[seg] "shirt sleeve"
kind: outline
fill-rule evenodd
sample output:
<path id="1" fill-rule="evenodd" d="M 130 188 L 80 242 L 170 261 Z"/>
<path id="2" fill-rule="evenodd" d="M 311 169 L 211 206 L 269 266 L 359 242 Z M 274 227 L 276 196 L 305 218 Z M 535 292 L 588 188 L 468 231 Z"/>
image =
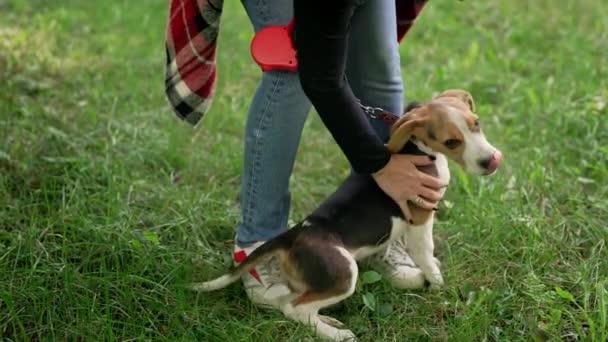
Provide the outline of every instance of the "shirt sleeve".
<path id="1" fill-rule="evenodd" d="M 323 121 L 356 172 L 361 173 L 373 173 L 383 168 L 390 160 L 390 153 L 376 134 L 359 105 L 345 76 L 347 52 L 351 19 L 356 5 L 354 0 L 294 0 L 295 37 L 294 41 L 297 52 L 299 76 L 303 89 Z"/>

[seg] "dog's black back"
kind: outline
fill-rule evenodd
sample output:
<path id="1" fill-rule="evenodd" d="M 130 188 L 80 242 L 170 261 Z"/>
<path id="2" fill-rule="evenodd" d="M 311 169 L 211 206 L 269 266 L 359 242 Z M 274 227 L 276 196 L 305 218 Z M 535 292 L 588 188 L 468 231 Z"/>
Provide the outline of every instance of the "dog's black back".
<path id="1" fill-rule="evenodd" d="M 306 220 L 310 223 L 303 228 L 317 233 L 326 232 L 339 237 L 346 246 L 354 248 L 371 245 L 377 245 L 386 241 L 390 236 L 392 225 L 392 217 L 405 218 L 399 206 L 387 195 L 381 190 L 373 178 L 369 175 L 363 175 L 352 172 L 333 194 L 326 199 Z M 400 153 L 406 154 L 427 155 L 416 147 L 412 142 L 408 142 Z M 299 232 L 304 225 L 300 224 L 295 227 Z"/>

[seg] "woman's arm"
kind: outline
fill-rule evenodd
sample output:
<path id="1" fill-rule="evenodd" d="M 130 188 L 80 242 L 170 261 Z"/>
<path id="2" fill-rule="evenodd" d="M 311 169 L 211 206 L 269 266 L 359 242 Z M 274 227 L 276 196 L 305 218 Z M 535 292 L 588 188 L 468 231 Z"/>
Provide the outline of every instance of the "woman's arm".
<path id="1" fill-rule="evenodd" d="M 354 0 L 294 0 L 295 38 L 299 69 L 299 75 L 303 89 L 315 107 L 324 123 L 350 162 L 356 172 L 371 174 L 382 190 L 386 192 L 401 208 L 406 218 L 412 223 L 407 201 L 414 201 L 419 195 L 424 197 L 418 205 L 427 209 L 434 209 L 441 196 L 439 190 L 443 186 L 438 179 L 425 174 L 416 169 L 416 165 L 426 165 L 433 162 L 426 157 L 399 155 L 391 155 L 374 131 L 358 104 L 345 76 L 345 71 L 351 18 L 356 6 Z M 393 17 L 385 20 L 395 20 Z"/>
<path id="2" fill-rule="evenodd" d="M 345 77 L 345 71 L 351 18 L 356 5 L 354 0 L 294 0 L 295 44 L 297 51 L 300 80 L 304 91 L 311 101 L 326 126 L 336 141 L 356 172 L 371 174 L 381 169 L 389 162 L 390 154 L 363 113 Z"/>

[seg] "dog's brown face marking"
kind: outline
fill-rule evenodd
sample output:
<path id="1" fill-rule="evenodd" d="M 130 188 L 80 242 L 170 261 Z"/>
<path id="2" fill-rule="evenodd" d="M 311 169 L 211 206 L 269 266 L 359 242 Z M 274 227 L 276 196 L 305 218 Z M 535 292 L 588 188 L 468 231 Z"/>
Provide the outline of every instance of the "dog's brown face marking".
<path id="1" fill-rule="evenodd" d="M 391 128 L 391 136 L 386 147 L 393 153 L 400 153 L 408 140 L 418 141 L 428 149 L 427 153 L 438 152 L 445 155 L 459 164 L 469 173 L 480 175 L 493 174 L 502 159 L 502 154 L 487 141 L 479 125 L 478 117 L 474 113 L 474 102 L 472 97 L 468 92 L 461 90 L 448 90 L 433 98 L 431 102 L 413 109 L 394 123 Z M 424 146 L 418 146 L 424 151 Z"/>
<path id="2" fill-rule="evenodd" d="M 435 97 L 431 102 L 413 109 L 409 114 L 398 121 L 394 126 L 391 132 L 396 134 L 391 136 L 388 146 L 392 151 L 396 151 L 406 139 L 410 138 L 421 143 L 436 152 L 442 153 L 459 164 L 467 171 L 476 174 L 487 174 L 490 161 L 500 159 L 500 152 L 488 143 L 480 127 L 478 116 L 473 113 L 474 107 L 474 102 L 470 94 L 461 90 L 449 90 Z"/>
<path id="3" fill-rule="evenodd" d="M 465 163 L 462 157 L 465 146 L 464 136 L 457 126 L 450 118 L 448 112 L 449 108 L 442 104 L 433 102 L 421 107 L 413 114 L 418 119 L 424 120 L 424 126 L 414 130 L 414 134 L 419 141 L 436 151 L 444 154 L 449 158 L 460 164 Z"/>
<path id="4" fill-rule="evenodd" d="M 433 127 L 427 127 L 427 135 L 429 139 L 433 140 L 437 140 L 436 134 L 432 128 Z"/>

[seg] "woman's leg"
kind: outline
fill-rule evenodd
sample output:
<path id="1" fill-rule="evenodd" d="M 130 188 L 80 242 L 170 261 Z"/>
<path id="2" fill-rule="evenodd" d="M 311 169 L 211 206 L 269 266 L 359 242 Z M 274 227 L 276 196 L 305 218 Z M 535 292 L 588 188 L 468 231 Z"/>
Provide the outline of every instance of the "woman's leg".
<path id="1" fill-rule="evenodd" d="M 237 241 L 240 245 L 244 246 L 272 238 L 286 229 L 290 203 L 288 185 L 301 135 L 302 129 L 311 105 L 301 89 L 297 73 L 277 71 L 264 72 L 249 109 L 245 131 L 244 169 L 242 181 L 241 200 L 241 221 L 238 228 Z M 242 0 L 256 31 L 268 26 L 287 24 L 292 17 L 293 11 L 292 1 L 287 0 Z"/>
<path id="2" fill-rule="evenodd" d="M 240 262 L 263 241 L 273 238 L 286 230 L 290 206 L 289 181 L 304 124 L 311 105 L 302 91 L 297 73 L 278 71 L 264 73 L 250 105 L 245 130 L 244 153 L 244 164 L 241 189 L 241 217 L 236 236 L 235 261 Z M 288 0 L 241 0 L 256 31 L 268 26 L 288 24 L 293 15 L 293 3 Z M 245 286 L 250 298 L 256 303 L 274 305 L 275 296 L 284 294 L 285 287 L 275 281 L 277 269 L 272 264 L 258 266 L 255 274 L 244 276 Z"/>
<path id="3" fill-rule="evenodd" d="M 399 44 L 397 40 L 397 34 L 395 0 L 364 0 L 353 14 L 346 71 L 349 82 L 354 93 L 364 105 L 381 108 L 401 116 L 403 109 L 403 86 L 400 69 Z M 384 139 L 388 138 L 388 130 L 384 123 L 380 121 L 372 120 L 372 124 L 380 137 Z"/>

